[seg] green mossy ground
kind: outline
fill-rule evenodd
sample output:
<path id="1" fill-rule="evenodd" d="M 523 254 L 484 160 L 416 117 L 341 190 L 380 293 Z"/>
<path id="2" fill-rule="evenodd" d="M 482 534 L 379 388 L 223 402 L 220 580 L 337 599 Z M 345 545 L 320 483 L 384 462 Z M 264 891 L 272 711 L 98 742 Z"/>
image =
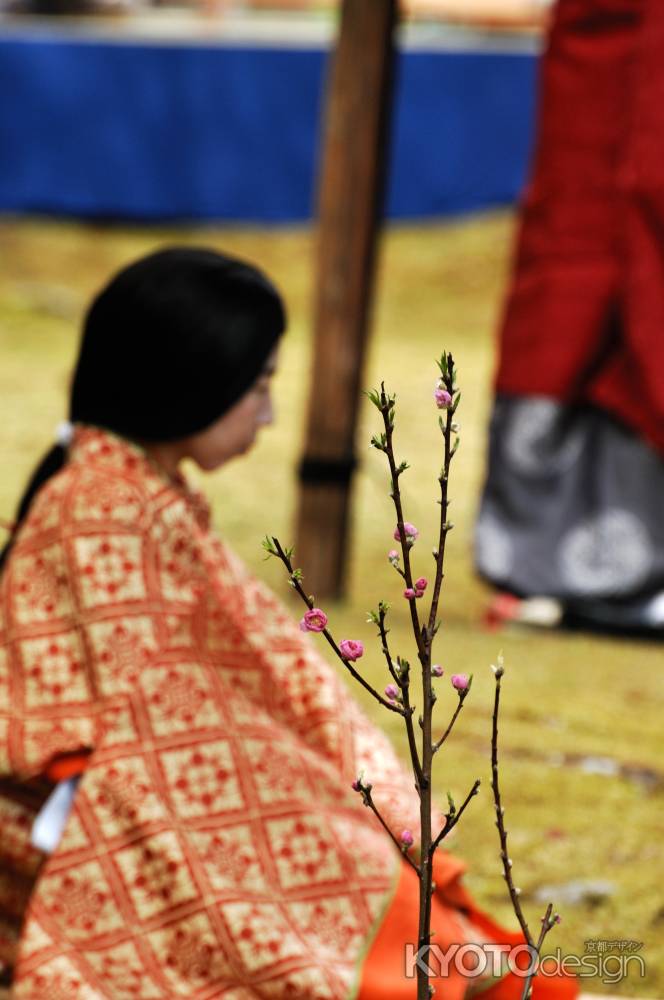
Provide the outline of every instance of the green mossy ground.
<path id="1" fill-rule="evenodd" d="M 641 940 L 648 973 L 611 986 L 594 977 L 583 981 L 584 991 L 651 996 L 664 996 L 664 907 L 662 850 L 664 658 L 656 645 L 580 635 L 484 631 L 479 623 L 489 592 L 472 574 L 472 529 L 482 477 L 496 325 L 512 236 L 512 216 L 497 214 L 466 222 L 390 229 L 382 249 L 374 331 L 364 384 L 369 388 L 383 379 L 398 398 L 396 447 L 412 467 L 402 479 L 406 516 L 420 528 L 421 538 L 414 551 L 416 573 L 430 574 L 438 510 L 435 478 L 440 462 L 436 412 L 432 400 L 436 357 L 446 348 L 456 356 L 464 398 L 459 413 L 462 443 L 453 471 L 451 516 L 456 526 L 450 538 L 437 660 L 450 672 L 474 672 L 474 686 L 454 735 L 438 763 L 437 786 L 442 802 L 448 788 L 459 802 L 476 776 L 484 783 L 457 832 L 454 847 L 469 863 L 468 883 L 480 903 L 506 923 L 514 925 L 497 862 L 498 849 L 490 797 L 488 751 L 493 680 L 489 665 L 502 647 L 506 664 L 501 731 L 503 752 L 502 782 L 514 869 L 533 926 L 543 909 L 531 896 L 540 886 L 580 879 L 611 881 L 614 894 L 593 903 L 559 905 L 564 921 L 549 939 L 552 948 L 581 955 L 588 939 Z M 294 471 L 300 454 L 309 366 L 313 236 L 310 230 L 150 229 L 5 220 L 0 226 L 0 398 L 1 440 L 0 517 L 10 517 L 20 488 L 65 413 L 67 383 L 76 348 L 80 318 L 90 296 L 114 268 L 152 248 L 174 242 L 210 244 L 260 262 L 284 289 L 291 312 L 275 389 L 278 423 L 263 434 L 252 454 L 205 479 L 219 530 L 249 564 L 288 600 L 292 599 L 277 561 L 262 562 L 261 538 L 268 532 L 291 542 L 296 489 Z M 388 680 L 364 612 L 383 598 L 391 602 L 392 647 L 408 657 L 413 647 L 400 586 L 385 558 L 394 524 L 383 457 L 368 447 L 369 436 L 378 429 L 376 410 L 364 401 L 358 443 L 361 466 L 355 486 L 348 603 L 328 609 L 335 636 L 361 638 L 369 648 L 361 666 L 377 686 Z M 565 758 L 570 755 L 599 757 L 651 771 L 651 782 L 591 772 Z M 391 732 L 402 753 L 406 747 L 397 719 L 357 692 L 370 714 Z M 446 678 L 439 685 L 438 719 L 446 720 L 454 703 Z"/>

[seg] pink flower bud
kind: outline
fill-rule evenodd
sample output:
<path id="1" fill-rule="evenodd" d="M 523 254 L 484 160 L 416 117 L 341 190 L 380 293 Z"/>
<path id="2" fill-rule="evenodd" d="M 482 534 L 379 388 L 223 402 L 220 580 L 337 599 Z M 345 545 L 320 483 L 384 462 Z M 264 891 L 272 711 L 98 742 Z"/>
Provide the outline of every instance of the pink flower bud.
<path id="1" fill-rule="evenodd" d="M 388 552 L 388 560 L 391 564 L 395 565 L 399 560 L 399 553 L 394 548 Z"/>
<path id="2" fill-rule="evenodd" d="M 408 829 L 404 829 L 401 834 L 401 843 L 407 848 L 411 847 L 414 843 L 414 838 L 412 832 Z"/>
<path id="3" fill-rule="evenodd" d="M 403 593 L 404 598 L 408 599 L 412 599 L 416 597 L 416 591 L 412 588 L 406 588 Z"/>
<path id="4" fill-rule="evenodd" d="M 434 664 L 431 669 L 432 675 L 436 677 L 442 677 L 444 673 L 443 667 L 439 664 Z"/>
<path id="5" fill-rule="evenodd" d="M 305 632 L 309 631 L 314 632 L 322 632 L 326 627 L 328 623 L 328 618 L 324 612 L 318 608 L 312 608 L 305 613 L 299 624 L 301 630 Z"/>
<path id="6" fill-rule="evenodd" d="M 439 409 L 444 409 L 448 408 L 452 401 L 452 397 L 448 391 L 442 388 L 436 388 L 434 392 L 434 396 L 436 404 Z"/>
<path id="7" fill-rule="evenodd" d="M 363 642 L 349 639 L 344 639 L 339 644 L 339 648 L 344 658 L 350 661 L 354 661 L 360 658 L 364 652 Z"/>
<path id="8" fill-rule="evenodd" d="M 359 792 L 361 789 L 361 783 L 359 779 L 357 779 L 353 781 L 351 786 L 354 791 Z"/>
<path id="9" fill-rule="evenodd" d="M 427 589 L 428 584 L 427 578 L 422 577 L 415 581 L 414 585 L 416 590 L 423 592 Z"/>
<path id="10" fill-rule="evenodd" d="M 467 689 L 469 682 L 467 674 L 454 674 L 451 678 L 451 682 L 454 688 L 459 691 L 463 691 Z"/>
<path id="11" fill-rule="evenodd" d="M 404 522 L 403 526 L 408 546 L 412 545 L 418 537 L 419 533 L 418 529 L 410 522 Z M 396 541 L 400 541 L 401 539 L 398 525 L 395 529 L 393 536 Z"/>
<path id="12" fill-rule="evenodd" d="M 390 684 L 386 686 L 384 693 L 388 699 L 396 700 L 399 694 L 399 690 L 395 684 Z"/>

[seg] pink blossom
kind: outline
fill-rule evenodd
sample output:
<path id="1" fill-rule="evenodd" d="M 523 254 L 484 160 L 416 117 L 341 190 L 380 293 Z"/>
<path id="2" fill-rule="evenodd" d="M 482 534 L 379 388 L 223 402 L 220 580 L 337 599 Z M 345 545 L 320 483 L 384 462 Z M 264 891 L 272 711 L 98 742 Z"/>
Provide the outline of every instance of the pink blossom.
<path id="1" fill-rule="evenodd" d="M 444 673 L 444 668 L 439 664 L 434 664 L 431 669 L 432 675 L 436 677 L 442 677 Z"/>
<path id="2" fill-rule="evenodd" d="M 388 699 L 394 700 L 399 696 L 399 690 L 395 684 L 390 684 L 386 686 L 384 693 Z"/>
<path id="3" fill-rule="evenodd" d="M 423 593 L 426 589 L 428 585 L 427 578 L 422 577 L 415 581 L 414 585 L 416 590 Z"/>
<path id="4" fill-rule="evenodd" d="M 358 640 L 344 639 L 339 644 L 339 649 L 346 660 L 354 661 L 360 658 L 364 652 L 364 647 L 362 642 Z"/>
<path id="5" fill-rule="evenodd" d="M 394 565 L 399 561 L 399 553 L 394 548 L 388 552 L 388 561 Z"/>
<path id="6" fill-rule="evenodd" d="M 412 599 L 417 596 L 416 591 L 412 588 L 406 588 L 403 593 L 404 598 L 408 599 Z"/>
<path id="7" fill-rule="evenodd" d="M 412 833 L 409 829 L 404 829 L 401 834 L 401 843 L 407 848 L 411 847 L 414 843 L 414 837 Z"/>
<path id="8" fill-rule="evenodd" d="M 321 632 L 325 629 L 328 623 L 328 618 L 324 612 L 318 608 L 312 608 L 305 613 L 299 624 L 302 631 Z"/>
<path id="9" fill-rule="evenodd" d="M 454 688 L 459 691 L 463 691 L 468 688 L 469 680 L 467 674 L 454 674 L 451 678 L 451 682 Z"/>
<path id="10" fill-rule="evenodd" d="M 448 408 L 452 401 L 452 397 L 448 391 L 439 387 L 434 390 L 434 396 L 436 404 L 439 409 L 444 409 Z"/>
<path id="11" fill-rule="evenodd" d="M 419 534 L 418 529 L 410 522 L 404 522 L 403 526 L 408 546 L 413 545 Z M 396 541 L 400 541 L 401 539 L 398 524 L 394 532 L 393 536 Z"/>

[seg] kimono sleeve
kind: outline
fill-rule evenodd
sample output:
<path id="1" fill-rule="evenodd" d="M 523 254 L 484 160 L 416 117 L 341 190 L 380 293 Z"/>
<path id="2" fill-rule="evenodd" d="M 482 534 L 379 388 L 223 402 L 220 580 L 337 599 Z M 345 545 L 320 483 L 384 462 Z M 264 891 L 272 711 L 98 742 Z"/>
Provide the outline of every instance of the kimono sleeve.
<path id="1" fill-rule="evenodd" d="M 184 502 L 173 502 L 163 509 L 144 496 L 130 519 L 111 513 L 97 517 L 94 505 L 77 506 L 76 484 L 70 486 L 52 530 L 31 532 L 31 523 L 12 553 L 2 577 L 2 623 L 0 627 L 0 684 L 4 690 L 0 705 L 0 761 L 3 771 L 21 780 L 41 774 L 55 757 L 98 748 L 110 727 L 116 724 L 142 673 L 153 663 L 170 659 L 190 660 L 196 656 L 193 621 L 202 583 L 191 516 Z"/>

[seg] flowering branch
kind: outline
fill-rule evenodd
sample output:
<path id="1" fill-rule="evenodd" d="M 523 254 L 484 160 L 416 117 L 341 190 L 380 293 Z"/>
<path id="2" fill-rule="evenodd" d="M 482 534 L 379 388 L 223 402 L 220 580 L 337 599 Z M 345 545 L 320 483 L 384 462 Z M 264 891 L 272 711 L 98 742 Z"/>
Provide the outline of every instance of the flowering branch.
<path id="1" fill-rule="evenodd" d="M 424 667 L 427 653 L 421 632 L 416 603 L 416 589 L 413 585 L 412 573 L 410 563 L 410 547 L 418 536 L 407 530 L 413 526 L 404 523 L 399 481 L 400 475 L 408 468 L 408 464 L 404 462 L 397 467 L 392 444 L 394 426 L 395 396 L 385 394 L 384 383 L 381 383 L 381 390 L 379 400 L 376 404 L 383 417 L 385 432 L 381 437 L 382 449 L 388 458 L 391 480 L 391 489 L 390 494 L 393 500 L 397 519 L 397 527 L 394 534 L 395 540 L 400 541 L 403 558 L 403 578 L 406 582 L 411 618 L 420 660 Z"/>
<path id="2" fill-rule="evenodd" d="M 369 612 L 369 622 L 376 624 L 387 669 L 392 680 L 381 695 L 351 664 L 364 653 L 363 644 L 356 640 L 343 640 L 337 645 L 327 628 L 327 616 L 302 589 L 302 570 L 292 568 L 293 549 L 284 550 L 276 537 L 262 542 L 267 553 L 280 559 L 289 573 L 290 583 L 308 607 L 299 626 L 305 631 L 321 632 L 354 678 L 382 705 L 404 718 L 412 767 L 420 803 L 419 864 L 408 854 L 416 839 L 407 828 L 398 837 L 383 819 L 372 798 L 372 786 L 360 775 L 352 784 L 410 866 L 417 872 L 420 884 L 418 939 L 417 1000 L 428 1000 L 432 993 L 426 961 L 431 939 L 431 905 L 434 888 L 433 865 L 435 851 L 458 823 L 481 784 L 477 778 L 458 810 L 448 792 L 448 808 L 442 828 L 432 837 L 432 760 L 452 732 L 472 686 L 472 675 L 453 674 L 450 682 L 458 697 L 456 707 L 446 728 L 438 740 L 432 741 L 432 713 L 437 697 L 432 680 L 444 676 L 442 665 L 432 663 L 432 646 L 441 624 L 437 618 L 444 574 L 444 561 L 447 537 L 453 526 L 448 517 L 450 502 L 448 491 L 451 464 L 459 444 L 458 427 L 455 416 L 460 399 L 453 357 L 445 352 L 438 362 L 440 376 L 433 394 L 437 408 L 442 411 L 438 419 L 443 441 L 442 466 L 438 477 L 440 514 L 437 545 L 433 551 L 436 567 L 428 615 L 420 616 L 418 602 L 429 588 L 426 577 L 415 577 L 411 550 L 419 535 L 417 528 L 405 519 L 399 479 L 409 466 L 406 461 L 397 462 L 394 451 L 396 396 L 386 392 L 384 384 L 366 394 L 382 415 L 383 430 L 371 438 L 371 445 L 386 455 L 390 472 L 390 493 L 397 519 L 393 537 L 402 550 L 390 549 L 387 559 L 406 585 L 402 595 L 407 601 L 421 671 L 422 710 L 418 720 L 422 740 L 419 747 L 413 720 L 416 706 L 411 703 L 411 673 L 409 661 L 399 656 L 393 658 L 388 641 L 387 614 L 390 606 L 381 600 L 376 611 Z M 548 908 L 535 946 L 518 901 L 519 891 L 512 882 L 498 781 L 497 746 L 497 724 L 502 663 L 496 671 L 496 696 L 494 705 L 492 743 L 492 781 L 505 877 L 517 916 L 529 946 L 539 951 L 546 934 L 560 918 Z"/>
<path id="3" fill-rule="evenodd" d="M 458 432 L 458 425 L 453 419 L 462 396 L 456 388 L 456 373 L 451 355 L 443 355 L 439 363 L 443 384 L 436 391 L 435 396 L 438 407 L 446 409 L 446 418 L 439 417 L 439 426 L 443 434 L 444 444 L 444 461 L 439 480 L 441 495 L 439 502 L 441 509 L 438 547 L 435 551 L 436 572 L 428 625 L 429 634 L 433 637 L 440 594 L 443 578 L 444 556 L 447 537 L 454 525 L 446 519 L 450 503 L 448 492 L 450 466 L 459 444 L 458 435 L 453 446 L 451 442 L 451 434 Z"/>
<path id="4" fill-rule="evenodd" d="M 276 536 L 271 538 L 266 537 L 262 544 L 268 555 L 277 556 L 285 565 L 289 574 L 291 584 L 307 606 L 310 613 L 317 612 L 316 619 L 322 625 L 312 627 L 308 625 L 302 630 L 309 631 L 322 632 L 325 638 L 352 676 L 384 707 L 403 716 L 404 710 L 398 705 L 382 696 L 352 665 L 351 661 L 359 658 L 363 652 L 363 647 L 361 643 L 350 640 L 344 640 L 338 645 L 326 627 L 328 619 L 326 615 L 318 609 L 314 608 L 313 598 L 306 595 L 301 585 L 302 574 L 300 570 L 293 568 L 291 560 L 293 549 L 284 550 Z M 307 620 L 306 614 L 303 621 Z"/>
<path id="5" fill-rule="evenodd" d="M 532 980 L 536 974 L 536 963 L 533 959 L 538 958 L 546 935 L 561 919 L 558 913 L 553 914 L 553 904 L 549 904 L 542 920 L 540 933 L 536 943 L 523 913 L 519 898 L 521 891 L 514 883 L 512 873 L 512 862 L 508 855 L 507 842 L 507 832 L 504 821 L 504 810 L 501 800 L 498 773 L 498 718 L 502 678 L 504 674 L 503 657 L 499 655 L 497 666 L 492 667 L 495 677 L 495 690 L 492 723 L 491 757 L 492 765 L 492 788 L 496 813 L 496 821 L 501 847 L 500 856 L 503 869 L 503 876 L 506 882 L 514 911 L 531 952 L 531 970 L 525 982 L 521 1000 L 528 1000 L 532 987 Z"/>
<path id="6" fill-rule="evenodd" d="M 390 470 L 391 484 L 390 495 L 394 504 L 397 522 L 394 537 L 401 545 L 403 569 L 399 566 L 399 554 L 393 549 L 388 555 L 389 562 L 400 574 L 406 585 L 403 595 L 408 601 L 414 636 L 421 665 L 423 708 L 418 720 L 422 733 L 422 753 L 417 759 L 421 769 L 421 780 L 413 762 L 420 797 L 421 858 L 420 873 L 420 907 L 418 933 L 418 947 L 425 961 L 430 940 L 431 901 L 433 890 L 433 856 L 442 839 L 454 826 L 479 788 L 479 781 L 475 783 L 458 814 L 452 812 L 452 800 L 444 829 L 432 841 L 431 824 L 431 780 L 433 756 L 450 733 L 470 687 L 467 675 L 453 675 L 452 683 L 459 695 L 459 702 L 450 724 L 437 744 L 432 743 L 432 713 L 436 698 L 431 678 L 443 676 L 440 665 L 431 665 L 432 644 L 441 623 L 436 620 L 442 584 L 446 537 L 453 526 L 446 520 L 449 506 L 448 489 L 450 466 L 459 443 L 458 436 L 452 444 L 452 435 L 459 429 L 453 418 L 460 399 L 452 356 L 444 353 L 438 363 L 441 376 L 434 393 L 437 408 L 446 411 L 446 417 L 439 415 L 439 426 L 443 435 L 443 464 L 439 478 L 441 514 L 438 543 L 433 553 L 436 563 L 436 571 L 427 624 L 421 625 L 417 604 L 427 588 L 429 582 L 423 577 L 414 580 L 410 551 L 420 532 L 409 522 L 405 521 L 399 482 L 400 476 L 409 467 L 406 462 L 397 463 L 394 455 L 393 440 L 395 413 L 395 396 L 387 393 L 383 382 L 380 389 L 367 394 L 382 415 L 384 431 L 372 438 L 371 445 L 386 454 Z M 427 970 L 418 967 L 417 978 L 417 1000 L 426 1000 L 430 994 Z M 413 760 L 414 733 L 409 733 L 409 746 Z M 385 635 L 381 629 L 381 639 L 385 647 Z M 406 705 L 401 684 L 401 697 Z M 406 714 L 407 725 L 412 717 Z"/>
<path id="7" fill-rule="evenodd" d="M 409 831 L 403 830 L 401 837 L 401 842 L 397 839 L 383 819 L 373 800 L 371 795 L 372 785 L 364 783 L 362 777 L 353 782 L 353 788 L 362 795 L 363 804 L 371 809 L 397 848 L 403 855 L 407 863 L 420 875 L 420 868 L 408 854 L 408 850 L 414 841 Z"/>
<path id="8" fill-rule="evenodd" d="M 435 754 L 445 742 L 451 731 L 462 709 L 466 697 L 470 690 L 472 682 L 472 674 L 469 679 L 464 675 L 453 675 L 452 680 L 453 686 L 456 678 L 458 684 L 463 684 L 465 680 L 465 686 L 458 688 L 459 698 L 458 702 L 448 727 L 440 738 L 432 747 L 432 753 Z"/>

